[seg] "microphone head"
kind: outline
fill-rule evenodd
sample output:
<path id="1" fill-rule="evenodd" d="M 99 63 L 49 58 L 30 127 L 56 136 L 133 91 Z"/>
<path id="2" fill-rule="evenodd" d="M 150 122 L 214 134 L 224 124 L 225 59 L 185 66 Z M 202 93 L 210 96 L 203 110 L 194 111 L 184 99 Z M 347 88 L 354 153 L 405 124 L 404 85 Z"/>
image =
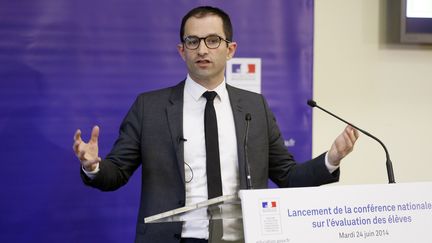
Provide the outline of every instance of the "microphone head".
<path id="1" fill-rule="evenodd" d="M 316 107 L 317 105 L 318 104 L 314 101 L 310 99 L 310 100 L 307 101 L 307 104 L 312 107 Z"/>
<path id="2" fill-rule="evenodd" d="M 245 116 L 245 120 L 248 121 L 252 120 L 251 119 L 251 114 L 249 113 L 248 112 Z"/>

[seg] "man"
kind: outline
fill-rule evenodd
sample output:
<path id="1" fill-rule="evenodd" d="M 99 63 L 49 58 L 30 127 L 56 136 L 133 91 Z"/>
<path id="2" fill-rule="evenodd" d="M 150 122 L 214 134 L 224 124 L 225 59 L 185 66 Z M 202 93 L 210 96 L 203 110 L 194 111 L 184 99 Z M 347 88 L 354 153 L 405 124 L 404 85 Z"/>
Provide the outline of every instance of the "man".
<path id="1" fill-rule="evenodd" d="M 81 140 L 81 130 L 75 133 L 73 148 L 82 165 L 81 175 L 85 184 L 107 191 L 114 190 L 125 184 L 134 171 L 142 165 L 142 188 L 136 235 L 136 242 L 207 242 L 209 235 L 208 222 L 187 221 L 183 223 L 149 224 L 142 223 L 145 217 L 194 203 L 207 200 L 213 193 L 211 188 L 215 183 L 213 179 L 207 183 L 207 177 L 213 176 L 213 170 L 221 170 L 221 192 L 215 195 L 231 195 L 246 187 L 247 182 L 246 177 L 243 144 L 243 138 L 245 134 L 245 117 L 248 113 L 252 118 L 249 131 L 249 153 L 252 188 L 266 188 L 269 178 L 281 187 L 304 186 L 315 186 L 336 181 L 339 177 L 339 162 L 351 151 L 358 136 L 357 130 L 348 127 L 338 136 L 328 152 L 312 160 L 302 164 L 296 164 L 284 145 L 283 139 L 274 118 L 263 96 L 229 86 L 225 82 L 224 74 L 227 60 L 233 57 L 238 44 L 232 41 L 232 27 L 228 15 L 219 9 L 211 7 L 198 7 L 190 11 L 183 19 L 180 31 L 181 44 L 177 46 L 180 55 L 186 63 L 188 74 L 186 80 L 173 87 L 141 94 L 134 103 L 121 125 L 119 137 L 108 156 L 103 161 L 98 155 L 98 143 L 99 127 L 93 127 L 90 141 L 86 143 Z M 207 117 L 213 111 L 217 114 L 216 142 L 210 142 Z M 208 161 L 212 161 L 216 156 L 218 169 L 209 169 Z M 215 154 L 208 146 L 215 143 L 218 150 Z M 228 234 L 231 227 L 224 227 L 228 233 L 226 239 L 236 239 Z"/>

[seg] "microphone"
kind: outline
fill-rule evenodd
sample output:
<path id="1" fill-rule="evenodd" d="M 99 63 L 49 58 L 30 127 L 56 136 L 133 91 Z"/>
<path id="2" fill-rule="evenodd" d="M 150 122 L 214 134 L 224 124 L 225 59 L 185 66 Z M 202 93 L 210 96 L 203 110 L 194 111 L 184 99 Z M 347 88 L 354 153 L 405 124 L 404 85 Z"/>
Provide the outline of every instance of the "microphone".
<path id="1" fill-rule="evenodd" d="M 389 183 L 395 183 L 395 181 L 392 163 L 387 149 L 383 142 L 381 141 L 376 137 L 364 130 L 359 128 L 351 123 L 341 118 L 334 114 L 319 106 L 318 106 L 316 102 L 312 100 L 307 100 L 307 104 L 313 108 L 316 107 L 321 110 L 341 121 L 347 124 L 375 140 L 382 146 L 385 152 L 386 156 L 386 162 L 387 174 Z"/>
<path id="2" fill-rule="evenodd" d="M 185 142 L 188 140 L 186 139 L 182 136 L 178 136 L 180 137 L 177 137 L 177 141 L 178 143 Z"/>
<path id="3" fill-rule="evenodd" d="M 251 180 L 251 176 L 250 167 L 248 159 L 248 140 L 249 126 L 251 119 L 251 115 L 252 114 L 248 113 L 245 115 L 246 127 L 244 139 L 244 152 L 245 168 L 247 183 L 247 189 L 253 189 Z"/>

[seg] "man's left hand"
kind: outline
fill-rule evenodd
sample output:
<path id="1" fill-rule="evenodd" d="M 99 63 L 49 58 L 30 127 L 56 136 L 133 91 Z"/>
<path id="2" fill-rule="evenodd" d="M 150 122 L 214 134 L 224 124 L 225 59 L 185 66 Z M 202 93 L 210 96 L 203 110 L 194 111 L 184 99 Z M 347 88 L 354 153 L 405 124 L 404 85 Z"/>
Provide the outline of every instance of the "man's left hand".
<path id="1" fill-rule="evenodd" d="M 352 151 L 355 143 L 359 136 L 359 134 L 357 130 L 350 126 L 347 126 L 344 130 L 335 140 L 330 149 L 328 153 L 328 161 L 331 165 L 338 166 L 339 166 L 342 159 Z"/>

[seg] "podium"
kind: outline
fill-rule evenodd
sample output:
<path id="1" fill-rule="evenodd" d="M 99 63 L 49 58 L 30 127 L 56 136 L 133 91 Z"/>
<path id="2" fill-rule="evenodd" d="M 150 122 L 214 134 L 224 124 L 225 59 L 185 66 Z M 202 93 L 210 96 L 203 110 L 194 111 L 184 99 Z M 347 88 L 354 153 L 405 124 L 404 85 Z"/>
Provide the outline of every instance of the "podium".
<path id="1" fill-rule="evenodd" d="M 423 182 L 421 183 L 408 183 L 369 185 L 339 186 L 341 185 L 301 188 L 241 190 L 238 195 L 223 196 L 196 204 L 173 210 L 146 218 L 145 223 L 159 222 L 164 223 L 184 221 L 185 213 L 200 209 L 207 209 L 207 216 L 203 218 L 186 220 L 207 220 L 212 221 L 220 219 L 242 219 L 244 231 L 240 232 L 244 237 L 244 243 L 280 243 L 327 242 L 398 243 L 406 242 L 427 243 L 432 242 L 432 235 L 429 228 L 432 223 L 432 182 Z M 208 242 L 220 242 L 220 238 L 211 238 Z"/>
<path id="2" fill-rule="evenodd" d="M 181 222 L 186 221 L 185 214 L 199 209 L 205 208 L 207 209 L 207 213 L 206 217 L 202 218 L 187 218 L 187 220 L 205 220 L 228 219 L 238 219 L 242 218 L 241 208 L 240 201 L 238 195 L 225 195 L 218 197 L 195 204 L 187 206 L 172 210 L 148 217 L 144 218 L 144 223 L 158 223 L 177 222 Z"/>
<path id="3" fill-rule="evenodd" d="M 209 236 L 209 243 L 230 242 L 232 241 L 223 241 L 223 220 L 239 220 L 238 224 L 240 232 L 236 232 L 236 243 L 244 242 L 243 232 L 241 219 L 242 219 L 241 203 L 238 195 L 224 195 L 209 200 L 179 208 L 145 218 L 143 223 L 166 223 L 173 222 L 196 221 L 202 221 L 207 220 L 210 222 L 209 229 L 210 229 Z M 207 212 L 204 217 L 195 217 L 188 214 L 195 211 L 204 209 Z"/>

